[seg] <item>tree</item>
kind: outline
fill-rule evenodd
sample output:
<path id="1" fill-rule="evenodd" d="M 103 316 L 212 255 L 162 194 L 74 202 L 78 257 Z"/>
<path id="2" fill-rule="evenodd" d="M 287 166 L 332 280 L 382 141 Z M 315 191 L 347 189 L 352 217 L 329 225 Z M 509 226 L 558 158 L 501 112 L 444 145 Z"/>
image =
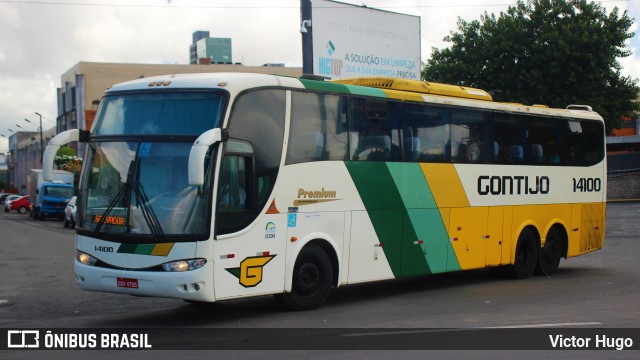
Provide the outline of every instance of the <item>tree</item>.
<path id="1" fill-rule="evenodd" d="M 544 104 L 552 107 L 563 108 L 570 104 L 588 104 L 603 116 L 608 132 L 620 126 L 621 116 L 634 116 L 640 107 L 636 101 L 639 91 L 638 80 L 621 74 L 621 66 L 617 60 L 631 54 L 624 42 L 635 35 L 629 31 L 634 21 L 626 11 L 621 15 L 616 7 L 608 15 L 602 6 L 585 0 L 531 0 L 526 2 L 520 1 L 497 16 L 485 12 L 481 19 L 468 22 L 458 17 L 457 30 L 443 40 L 452 43 L 451 47 L 440 50 L 435 48 L 422 73 L 423 80 L 481 88 L 491 92 L 496 101 L 518 102 L 525 104 Z"/>
<path id="2" fill-rule="evenodd" d="M 74 149 L 67 147 L 61 147 L 57 152 L 54 158 L 54 163 L 59 169 L 68 171 L 74 173 L 74 184 L 77 188 L 82 165 L 82 159 L 78 158 Z"/>

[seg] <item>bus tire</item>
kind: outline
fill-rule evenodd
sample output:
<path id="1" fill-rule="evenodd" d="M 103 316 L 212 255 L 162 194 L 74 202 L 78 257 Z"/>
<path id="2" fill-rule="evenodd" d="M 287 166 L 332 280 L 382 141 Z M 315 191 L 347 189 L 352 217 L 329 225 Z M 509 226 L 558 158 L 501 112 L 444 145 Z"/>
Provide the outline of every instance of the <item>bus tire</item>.
<path id="1" fill-rule="evenodd" d="M 520 279 L 526 279 L 532 275 L 536 267 L 537 262 L 538 248 L 535 236 L 530 229 L 525 228 L 521 233 L 518 239 L 514 263 L 512 267 L 512 271 L 515 278 Z"/>
<path id="2" fill-rule="evenodd" d="M 562 255 L 561 238 L 556 228 L 552 228 L 549 232 L 544 246 L 540 248 L 536 270 L 536 274 L 551 276 L 557 271 Z"/>
<path id="3" fill-rule="evenodd" d="M 278 298 L 287 306 L 293 310 L 297 311 L 314 309 L 320 307 L 324 302 L 328 296 L 332 285 L 333 271 L 330 260 L 326 252 L 320 246 L 313 244 L 308 244 L 303 248 L 298 257 L 294 266 L 291 292 L 287 293 L 279 294 Z"/>

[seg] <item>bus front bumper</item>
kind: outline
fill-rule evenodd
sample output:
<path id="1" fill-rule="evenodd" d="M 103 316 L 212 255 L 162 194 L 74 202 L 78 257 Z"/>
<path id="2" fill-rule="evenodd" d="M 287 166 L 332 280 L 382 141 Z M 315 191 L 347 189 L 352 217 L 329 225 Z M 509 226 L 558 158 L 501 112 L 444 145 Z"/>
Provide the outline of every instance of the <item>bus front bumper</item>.
<path id="1" fill-rule="evenodd" d="M 106 268 L 97 266 L 85 265 L 76 260 L 74 266 L 76 280 L 82 290 L 126 294 L 137 296 L 142 296 L 172 298 L 194 301 L 213 302 L 215 299 L 213 285 L 213 273 L 212 264 L 208 263 L 196 270 L 180 272 L 152 271 L 142 271 Z"/>

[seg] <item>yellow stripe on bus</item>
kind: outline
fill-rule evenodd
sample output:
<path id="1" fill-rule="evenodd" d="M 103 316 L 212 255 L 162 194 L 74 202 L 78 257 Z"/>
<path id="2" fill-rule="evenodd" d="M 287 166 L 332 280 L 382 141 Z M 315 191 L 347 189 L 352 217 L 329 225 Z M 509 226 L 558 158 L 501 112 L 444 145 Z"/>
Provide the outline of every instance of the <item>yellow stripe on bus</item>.
<path id="1" fill-rule="evenodd" d="M 174 243 L 162 243 L 160 244 L 156 244 L 153 249 L 150 255 L 157 256 L 167 256 L 171 250 L 174 245 Z"/>
<path id="2" fill-rule="evenodd" d="M 438 208 L 445 208 L 468 207 L 470 206 L 469 202 L 457 172 L 453 164 L 421 163 L 420 165 L 436 202 Z"/>

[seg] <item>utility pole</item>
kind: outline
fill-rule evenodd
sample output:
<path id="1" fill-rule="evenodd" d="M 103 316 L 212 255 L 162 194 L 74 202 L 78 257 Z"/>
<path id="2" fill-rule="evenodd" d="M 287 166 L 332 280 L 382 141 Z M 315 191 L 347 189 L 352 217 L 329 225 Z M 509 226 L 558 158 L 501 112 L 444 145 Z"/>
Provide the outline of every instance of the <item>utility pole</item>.
<path id="1" fill-rule="evenodd" d="M 43 161 L 43 153 L 44 149 L 42 127 L 42 115 L 37 112 L 34 113 L 39 116 L 39 121 L 40 129 L 39 127 L 40 137 L 40 145 L 41 160 L 40 162 L 42 165 Z"/>
<path id="2" fill-rule="evenodd" d="M 312 15 L 312 11 L 311 0 L 300 0 L 301 14 L 301 26 L 300 31 L 302 35 L 302 44 L 303 74 L 313 75 L 313 46 Z"/>

